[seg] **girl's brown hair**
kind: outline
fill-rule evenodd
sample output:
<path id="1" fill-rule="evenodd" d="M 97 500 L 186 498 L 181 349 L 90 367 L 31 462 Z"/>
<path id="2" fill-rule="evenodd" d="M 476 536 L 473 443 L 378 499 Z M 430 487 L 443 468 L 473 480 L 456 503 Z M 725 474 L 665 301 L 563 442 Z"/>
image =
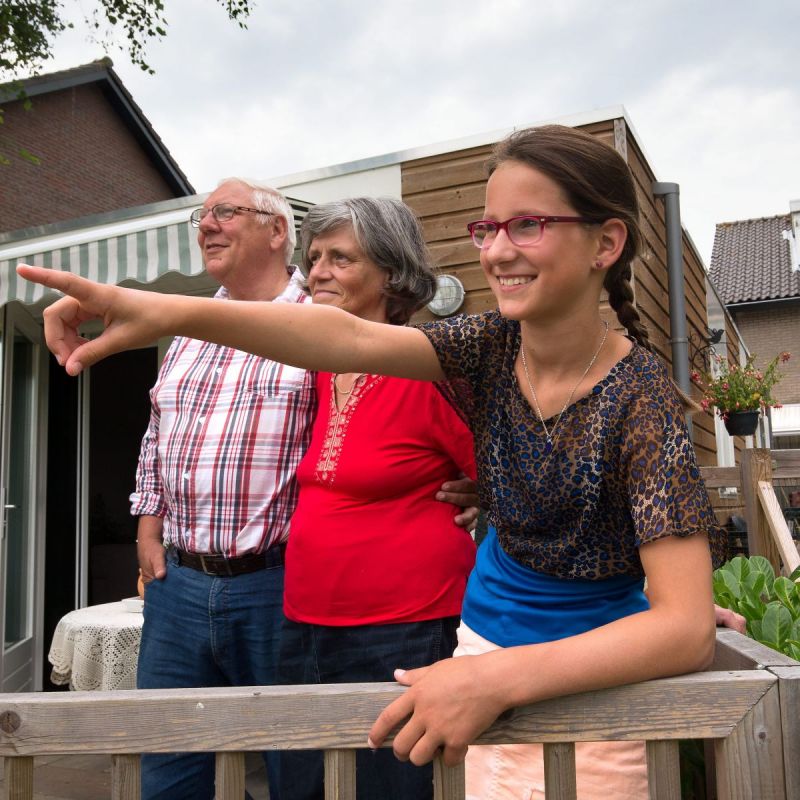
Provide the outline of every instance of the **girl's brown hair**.
<path id="1" fill-rule="evenodd" d="M 607 272 L 603 284 L 608 293 L 610 303 L 620 322 L 640 345 L 652 350 L 647 330 L 633 304 L 632 275 L 632 261 L 641 250 L 642 236 L 639 220 L 639 205 L 632 175 L 624 159 L 613 149 L 593 136 L 566 126 L 549 125 L 516 131 L 497 144 L 488 162 L 489 176 L 501 163 L 515 161 L 531 167 L 546 175 L 562 189 L 567 200 L 580 216 L 599 223 L 612 218 L 620 219 L 627 227 L 627 240 L 618 259 Z"/>

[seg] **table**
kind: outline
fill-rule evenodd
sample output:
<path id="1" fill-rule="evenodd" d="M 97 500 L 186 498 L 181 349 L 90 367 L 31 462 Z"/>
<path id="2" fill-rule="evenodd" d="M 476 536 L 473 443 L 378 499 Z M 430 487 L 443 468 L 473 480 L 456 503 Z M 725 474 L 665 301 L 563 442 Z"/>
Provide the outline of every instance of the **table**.
<path id="1" fill-rule="evenodd" d="M 71 690 L 108 690 L 136 688 L 136 673 L 143 618 L 141 611 L 129 611 L 129 601 L 118 601 L 79 609 L 68 613 L 59 622 L 55 630 L 48 658 L 53 667 L 51 677 L 52 682 L 59 685 L 68 684 Z"/>

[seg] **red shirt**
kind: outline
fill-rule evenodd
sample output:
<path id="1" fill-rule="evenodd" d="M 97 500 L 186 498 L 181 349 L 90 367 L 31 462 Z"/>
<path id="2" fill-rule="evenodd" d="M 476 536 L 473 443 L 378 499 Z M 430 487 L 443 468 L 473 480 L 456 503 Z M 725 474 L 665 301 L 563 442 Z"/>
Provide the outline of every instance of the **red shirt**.
<path id="1" fill-rule="evenodd" d="M 314 624 L 344 626 L 420 621 L 459 614 L 467 577 L 474 563 L 475 546 L 470 534 L 453 523 L 457 508 L 434 498 L 442 483 L 463 473 L 475 478 L 472 438 L 468 428 L 433 383 L 365 375 L 357 381 L 342 412 L 336 410 L 330 373 L 319 373 L 317 380 L 319 407 L 308 451 L 298 467 L 299 499 L 292 519 L 286 559 L 284 610 L 290 620 Z"/>

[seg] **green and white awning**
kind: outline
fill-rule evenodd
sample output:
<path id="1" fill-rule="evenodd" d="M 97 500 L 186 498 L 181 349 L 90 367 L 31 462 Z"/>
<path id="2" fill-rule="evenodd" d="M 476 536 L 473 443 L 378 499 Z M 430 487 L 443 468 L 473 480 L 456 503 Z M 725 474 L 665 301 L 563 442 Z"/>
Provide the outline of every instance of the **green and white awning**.
<path id="1" fill-rule="evenodd" d="M 15 267 L 19 262 L 70 272 L 107 284 L 147 285 L 170 274 L 177 276 L 201 276 L 204 272 L 201 254 L 196 240 L 197 232 L 188 221 L 192 200 L 182 199 L 184 207 L 155 213 L 141 213 L 153 207 L 142 207 L 133 211 L 130 217 L 103 224 L 89 225 L 47 235 L 34 236 L 0 245 L 0 307 L 14 299 L 26 305 L 33 305 L 57 297 L 53 291 L 17 278 Z M 311 204 L 290 200 L 297 227 Z M 179 279 L 170 283 L 168 291 L 181 291 Z M 201 197 L 194 205 L 202 204 Z"/>
<path id="2" fill-rule="evenodd" d="M 16 263 L 27 263 L 75 273 L 104 283 L 117 284 L 128 281 L 143 284 L 151 283 L 165 273 L 173 271 L 186 275 L 197 275 L 203 271 L 202 258 L 196 242 L 196 232 L 189 223 L 186 211 L 181 210 L 174 221 L 139 219 L 137 225 L 115 225 L 107 231 L 100 229 L 83 229 L 59 235 L 32 240 L 25 240 L 6 246 L 0 246 L 0 306 L 15 299 L 27 305 L 36 303 L 51 291 L 17 278 L 15 270 Z"/>

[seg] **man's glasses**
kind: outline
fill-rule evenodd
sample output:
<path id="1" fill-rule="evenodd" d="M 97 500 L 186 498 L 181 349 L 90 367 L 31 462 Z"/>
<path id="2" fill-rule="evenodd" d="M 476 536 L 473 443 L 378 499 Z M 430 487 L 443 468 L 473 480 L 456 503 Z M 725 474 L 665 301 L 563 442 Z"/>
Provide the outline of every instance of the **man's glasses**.
<path id="1" fill-rule="evenodd" d="M 198 208 L 191 212 L 190 219 L 191 225 L 198 228 L 204 217 L 210 212 L 215 220 L 220 223 L 230 221 L 237 212 L 248 212 L 271 215 L 273 213 L 253 208 L 235 205 L 227 203 L 223 203 L 215 205 L 209 209 L 205 208 Z"/>
<path id="2" fill-rule="evenodd" d="M 546 225 L 553 223 L 577 223 L 596 224 L 596 221 L 574 216 L 553 216 L 526 215 L 513 217 L 503 222 L 488 220 L 479 220 L 467 224 L 474 245 L 481 249 L 489 247 L 495 240 L 500 230 L 505 230 L 507 236 L 514 245 L 521 247 L 536 245 L 542 238 Z"/>

